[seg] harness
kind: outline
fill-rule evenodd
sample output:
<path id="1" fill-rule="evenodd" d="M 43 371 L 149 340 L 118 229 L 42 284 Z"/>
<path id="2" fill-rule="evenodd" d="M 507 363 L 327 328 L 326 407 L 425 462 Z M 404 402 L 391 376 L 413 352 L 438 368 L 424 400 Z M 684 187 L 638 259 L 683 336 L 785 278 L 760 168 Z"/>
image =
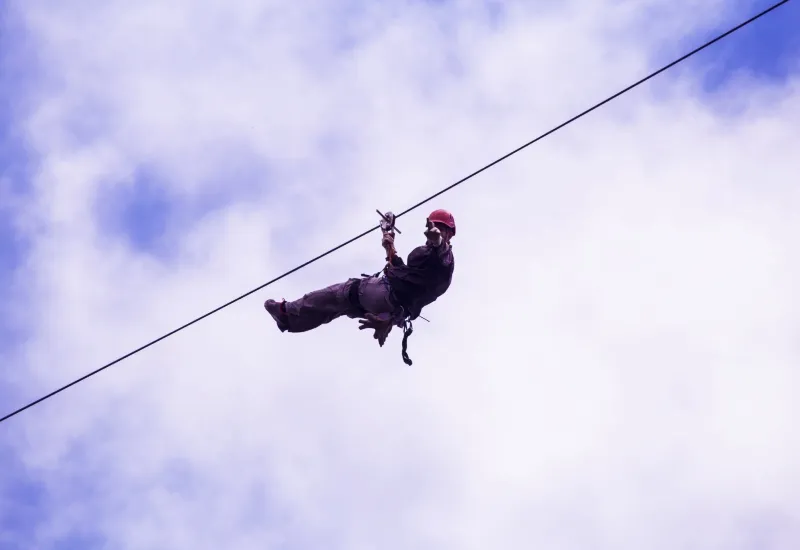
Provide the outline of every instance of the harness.
<path id="1" fill-rule="evenodd" d="M 387 265 L 380 271 L 372 275 L 362 273 L 360 278 L 351 279 L 351 283 L 348 292 L 348 298 L 353 309 L 359 316 L 364 317 L 367 312 L 361 305 L 359 299 L 359 291 L 361 283 L 364 279 L 372 277 L 377 277 L 387 272 L 391 261 L 391 255 L 387 253 Z M 402 347 L 402 357 L 405 364 L 411 366 L 413 363 L 407 352 L 408 339 L 413 332 L 413 324 L 410 319 L 410 317 L 402 306 L 399 306 L 401 314 L 393 316 L 393 324 L 399 324 L 400 319 L 402 319 L 403 334 Z M 381 217 L 383 218 L 380 225 L 381 229 L 384 233 L 395 230 L 399 233 L 401 231 L 394 226 L 396 216 L 390 212 L 384 214 L 376 210 Z"/>
<path id="2" fill-rule="evenodd" d="M 359 291 L 362 281 L 367 278 L 380 275 L 380 273 L 373 275 L 362 274 L 362 278 L 357 278 L 351 279 L 352 282 L 348 290 L 348 298 L 350 303 L 354 310 L 360 317 L 364 317 L 367 312 L 361 305 L 359 299 Z M 413 363 L 407 352 L 407 342 L 409 337 L 413 332 L 413 324 L 402 306 L 399 306 L 402 316 L 395 316 L 393 323 L 398 322 L 402 318 L 403 327 L 402 356 L 404 363 L 411 366 Z"/>

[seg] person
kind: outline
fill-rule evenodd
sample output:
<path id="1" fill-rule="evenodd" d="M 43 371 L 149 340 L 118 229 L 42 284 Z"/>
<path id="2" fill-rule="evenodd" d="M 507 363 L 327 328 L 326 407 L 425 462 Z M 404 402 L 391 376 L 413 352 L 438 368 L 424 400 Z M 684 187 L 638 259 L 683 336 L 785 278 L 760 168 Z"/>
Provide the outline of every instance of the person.
<path id="1" fill-rule="evenodd" d="M 290 302 L 268 299 L 264 304 L 266 311 L 271 315 L 281 332 L 299 333 L 309 331 L 343 316 L 360 319 L 360 330 L 371 329 L 380 346 L 384 344 L 393 326 L 403 327 L 407 319 L 412 321 L 421 315 L 422 309 L 442 296 L 450 287 L 454 271 L 454 259 L 451 242 L 456 233 L 456 225 L 453 215 L 448 211 L 440 209 L 432 212 L 427 218 L 425 231 L 426 243 L 414 249 L 405 262 L 398 256 L 394 246 L 394 231 L 383 232 L 382 245 L 387 253 L 387 265 L 383 274 L 354 278 L 311 292 L 296 300 Z"/>

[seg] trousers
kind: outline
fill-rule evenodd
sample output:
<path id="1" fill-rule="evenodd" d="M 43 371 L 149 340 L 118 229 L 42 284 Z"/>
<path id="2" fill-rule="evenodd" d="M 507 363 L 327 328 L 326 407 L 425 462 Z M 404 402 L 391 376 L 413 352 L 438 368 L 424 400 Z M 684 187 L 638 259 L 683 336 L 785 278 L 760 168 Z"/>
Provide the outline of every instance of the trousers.
<path id="1" fill-rule="evenodd" d="M 296 333 L 309 331 L 343 316 L 354 318 L 361 316 L 364 312 L 353 306 L 350 300 L 349 294 L 351 285 L 355 283 L 360 279 L 351 279 L 344 282 L 331 285 L 322 289 L 311 292 L 294 301 L 285 303 L 285 309 L 288 320 L 288 332 Z M 398 309 L 392 301 L 389 283 L 383 276 L 372 276 L 361 280 L 358 295 L 358 299 L 361 306 L 366 312 L 374 314 L 392 314 Z"/>

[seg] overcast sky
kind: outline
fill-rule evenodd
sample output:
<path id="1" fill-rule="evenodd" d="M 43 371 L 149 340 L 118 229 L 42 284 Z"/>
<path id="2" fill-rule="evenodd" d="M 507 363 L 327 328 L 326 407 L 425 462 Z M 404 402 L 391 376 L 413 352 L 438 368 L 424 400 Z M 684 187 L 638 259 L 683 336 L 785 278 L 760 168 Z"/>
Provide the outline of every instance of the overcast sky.
<path id="1" fill-rule="evenodd" d="M 423 242 L 424 217 L 434 208 L 450 208 L 458 224 L 455 277 L 450 292 L 425 310 L 408 345 L 414 366 L 401 363 L 399 330 L 382 347 L 347 318 L 306 334 L 281 334 L 261 306 L 266 298 L 289 298 L 382 267 L 379 233 L 366 238 L 0 425 L 0 550 L 373 550 L 787 550 L 800 547 L 800 312 L 800 262 L 797 258 L 800 152 L 800 4 L 791 2 L 755 24 L 399 220 L 398 250 L 404 255 Z M 767 6 L 768 1 L 662 0 L 287 2 L 269 0 L 7 1 L 0 14 L 0 416 L 35 399 L 375 225 L 375 209 L 402 211 Z"/>

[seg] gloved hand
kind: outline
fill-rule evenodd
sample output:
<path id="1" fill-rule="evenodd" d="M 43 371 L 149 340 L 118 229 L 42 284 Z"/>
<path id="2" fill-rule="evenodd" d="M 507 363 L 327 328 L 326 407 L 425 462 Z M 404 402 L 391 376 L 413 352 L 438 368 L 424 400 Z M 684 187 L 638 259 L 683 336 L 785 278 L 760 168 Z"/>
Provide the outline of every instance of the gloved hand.
<path id="1" fill-rule="evenodd" d="M 386 252 L 386 258 L 387 262 L 391 262 L 392 258 L 396 256 L 396 250 L 394 246 L 394 236 L 395 236 L 393 231 L 389 231 L 384 234 L 382 240 L 382 245 Z"/>
<path id="2" fill-rule="evenodd" d="M 394 248 L 394 238 L 395 236 L 393 231 L 391 231 L 384 233 L 381 242 L 383 248 L 389 250 Z"/>
<path id="3" fill-rule="evenodd" d="M 360 325 L 359 330 L 370 329 L 374 329 L 374 339 L 378 340 L 379 345 L 382 347 L 392 329 L 392 322 L 390 317 L 386 316 L 382 316 L 366 313 L 364 319 L 359 320 Z"/>
<path id="4" fill-rule="evenodd" d="M 443 238 L 441 233 L 439 229 L 432 225 L 426 229 L 424 233 L 427 239 L 427 243 L 429 246 L 438 247 L 442 244 Z"/>

